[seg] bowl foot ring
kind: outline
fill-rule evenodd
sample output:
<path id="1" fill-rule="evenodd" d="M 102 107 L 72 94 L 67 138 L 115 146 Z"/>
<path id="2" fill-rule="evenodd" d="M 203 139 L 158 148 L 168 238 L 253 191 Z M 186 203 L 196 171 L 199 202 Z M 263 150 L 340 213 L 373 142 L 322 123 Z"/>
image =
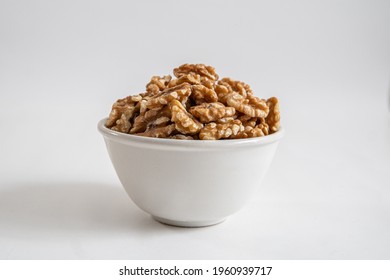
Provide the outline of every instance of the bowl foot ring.
<path id="1" fill-rule="evenodd" d="M 205 227 L 219 224 L 226 220 L 226 218 L 216 220 L 204 221 L 179 221 L 167 219 L 155 216 L 152 215 L 152 218 L 161 223 L 168 225 L 179 227 L 187 227 L 191 228 L 198 227 Z"/>

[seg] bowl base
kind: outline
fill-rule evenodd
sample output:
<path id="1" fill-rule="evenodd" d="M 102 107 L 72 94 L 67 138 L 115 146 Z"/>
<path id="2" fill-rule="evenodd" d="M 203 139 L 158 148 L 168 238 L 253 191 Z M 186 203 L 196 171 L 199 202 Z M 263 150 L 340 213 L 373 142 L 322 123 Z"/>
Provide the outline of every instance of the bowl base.
<path id="1" fill-rule="evenodd" d="M 215 225 L 221 223 L 227 219 L 225 218 L 217 220 L 205 221 L 179 221 L 167 219 L 155 216 L 152 215 L 152 218 L 161 223 L 173 226 L 182 227 L 187 227 L 191 228 L 196 227 L 203 227 Z"/>

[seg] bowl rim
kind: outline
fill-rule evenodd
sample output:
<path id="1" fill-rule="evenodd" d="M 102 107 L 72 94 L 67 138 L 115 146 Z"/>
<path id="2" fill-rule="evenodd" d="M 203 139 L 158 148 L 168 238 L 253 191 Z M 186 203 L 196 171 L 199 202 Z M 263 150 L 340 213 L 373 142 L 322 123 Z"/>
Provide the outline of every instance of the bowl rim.
<path id="1" fill-rule="evenodd" d="M 106 127 L 105 125 L 107 118 L 103 118 L 103 119 L 99 121 L 97 127 L 99 132 L 106 138 L 119 142 L 126 144 L 138 143 L 139 144 L 154 144 L 167 146 L 182 147 L 220 147 L 243 146 L 252 146 L 265 145 L 273 143 L 278 141 L 284 136 L 285 132 L 284 128 L 282 127 L 276 132 L 267 136 L 250 138 L 240 139 L 211 140 L 183 140 L 177 139 L 159 138 L 140 136 L 114 131 Z"/>

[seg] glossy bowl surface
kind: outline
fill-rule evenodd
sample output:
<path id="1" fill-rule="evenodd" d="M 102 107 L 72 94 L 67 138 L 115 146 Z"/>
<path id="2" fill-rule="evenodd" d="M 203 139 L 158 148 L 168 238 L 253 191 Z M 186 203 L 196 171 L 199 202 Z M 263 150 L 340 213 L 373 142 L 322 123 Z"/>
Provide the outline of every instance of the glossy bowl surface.
<path id="1" fill-rule="evenodd" d="M 259 186 L 270 165 L 276 151 L 279 141 L 284 134 L 283 128 L 273 134 L 264 137 L 232 140 L 185 140 L 152 138 L 132 135 L 112 131 L 104 126 L 106 119 L 102 119 L 98 124 L 98 129 L 104 138 L 108 152 L 117 174 L 125 190 L 136 205 L 162 223 L 179 226 L 192 227 L 206 226 L 219 223 L 242 208 L 251 197 Z"/>

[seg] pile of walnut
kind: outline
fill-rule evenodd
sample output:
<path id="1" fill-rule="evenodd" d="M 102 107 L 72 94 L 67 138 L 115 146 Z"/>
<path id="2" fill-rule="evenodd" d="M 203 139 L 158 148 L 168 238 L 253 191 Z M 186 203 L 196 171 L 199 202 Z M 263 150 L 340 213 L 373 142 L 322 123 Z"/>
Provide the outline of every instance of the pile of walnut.
<path id="1" fill-rule="evenodd" d="M 171 75 L 160 77 L 155 75 L 146 86 L 146 92 L 120 99 L 113 104 L 112 110 L 106 123 L 106 127 L 119 132 L 151 137 L 194 140 L 210 140 L 247 138 L 264 136 L 278 131 L 280 124 L 280 116 L 278 99 L 274 96 L 266 100 L 254 96 L 249 86 L 245 83 L 227 78 L 220 79 L 213 67 L 200 64 L 185 64 L 173 70 L 176 78 L 172 79 Z"/>

